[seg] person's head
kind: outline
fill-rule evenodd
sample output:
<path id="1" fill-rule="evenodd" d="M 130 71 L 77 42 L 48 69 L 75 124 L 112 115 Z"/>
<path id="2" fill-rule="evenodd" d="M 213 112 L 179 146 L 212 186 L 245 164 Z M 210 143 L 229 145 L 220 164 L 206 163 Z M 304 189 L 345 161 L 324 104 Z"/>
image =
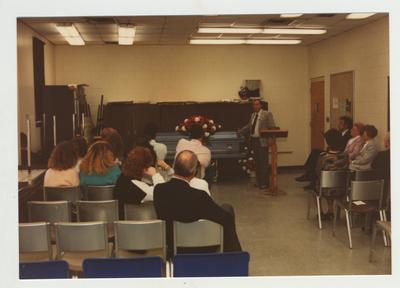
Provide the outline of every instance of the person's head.
<path id="1" fill-rule="evenodd" d="M 340 132 L 342 132 L 346 130 L 351 129 L 353 125 L 353 121 L 351 117 L 347 116 L 341 116 L 339 119 L 339 121 L 338 128 Z"/>
<path id="2" fill-rule="evenodd" d="M 48 161 L 48 168 L 51 169 L 59 170 L 60 171 L 69 169 L 74 167 L 78 161 L 78 157 L 75 151 L 73 146 L 70 142 L 66 141 L 63 141 L 55 146 L 52 152 Z"/>
<path id="3" fill-rule="evenodd" d="M 385 149 L 390 149 L 390 132 L 389 132 L 385 135 L 384 140 L 384 145 Z"/>
<path id="4" fill-rule="evenodd" d="M 143 147 L 136 147 L 129 152 L 126 158 L 123 162 L 122 167 L 122 174 L 131 179 L 140 180 L 142 179 L 144 175 L 146 170 L 150 167 L 154 165 L 154 159 L 150 149 Z"/>
<path id="5" fill-rule="evenodd" d="M 330 129 L 324 133 L 324 137 L 326 142 L 328 146 L 328 149 L 334 151 L 340 151 L 343 147 L 343 139 L 339 130 L 334 128 L 332 128 Z"/>
<path id="6" fill-rule="evenodd" d="M 100 134 L 102 140 L 106 141 L 111 145 L 112 149 L 113 152 L 116 158 L 120 157 L 123 155 L 124 145 L 121 137 L 117 130 L 113 128 L 107 127 L 109 128 L 103 128 Z"/>
<path id="7" fill-rule="evenodd" d="M 112 149 L 111 145 L 106 141 L 97 141 L 92 144 L 89 148 L 87 153 L 83 159 L 80 166 L 80 170 L 88 174 L 96 174 L 100 175 L 105 174 L 114 166 L 116 165 L 115 158 Z"/>
<path id="8" fill-rule="evenodd" d="M 193 178 L 196 174 L 198 165 L 198 159 L 196 155 L 196 154 L 191 151 L 187 150 L 184 150 L 177 154 L 174 164 L 174 167 L 175 175 L 185 178 L 189 180 Z"/>
<path id="9" fill-rule="evenodd" d="M 156 135 L 158 131 L 158 127 L 156 123 L 152 122 L 148 122 L 150 123 L 147 123 L 144 129 L 144 136 L 150 140 L 152 140 L 156 138 Z"/>
<path id="10" fill-rule="evenodd" d="M 76 136 L 70 141 L 74 148 L 76 153 L 78 156 L 78 158 L 82 158 L 86 155 L 88 148 L 88 144 L 85 138 L 81 136 Z"/>
<path id="11" fill-rule="evenodd" d="M 204 132 L 200 124 L 192 124 L 190 127 L 189 133 L 189 137 L 192 139 L 197 139 L 199 140 L 203 138 L 204 134 Z"/>
<path id="12" fill-rule="evenodd" d="M 262 104 L 260 100 L 256 99 L 257 100 L 253 100 L 252 103 L 253 111 L 255 112 L 259 112 L 262 108 Z"/>
<path id="13" fill-rule="evenodd" d="M 365 128 L 364 124 L 360 123 L 361 122 L 356 122 L 355 124 L 354 122 L 351 132 L 352 137 L 361 136 L 363 135 L 364 131 L 364 126 Z"/>
<path id="14" fill-rule="evenodd" d="M 154 161 L 151 166 L 155 166 L 156 164 L 157 159 L 157 155 L 154 149 L 154 148 L 149 142 L 147 137 L 140 137 L 136 139 L 134 143 L 133 148 L 141 147 L 149 149 L 152 155 Z"/>
<path id="15" fill-rule="evenodd" d="M 378 132 L 375 126 L 371 125 L 366 125 L 364 129 L 363 137 L 365 141 L 373 139 L 377 136 Z"/>

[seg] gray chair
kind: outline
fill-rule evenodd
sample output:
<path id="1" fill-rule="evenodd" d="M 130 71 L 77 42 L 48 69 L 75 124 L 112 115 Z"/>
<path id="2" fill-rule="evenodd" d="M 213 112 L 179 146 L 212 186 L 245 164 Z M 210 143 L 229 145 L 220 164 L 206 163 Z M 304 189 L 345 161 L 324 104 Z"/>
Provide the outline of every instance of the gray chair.
<path id="1" fill-rule="evenodd" d="M 53 259 L 52 248 L 50 238 L 50 227 L 49 223 L 43 222 L 37 222 L 33 223 L 19 223 L 19 248 L 20 258 L 21 262 L 40 261 Z"/>
<path id="2" fill-rule="evenodd" d="M 58 261 L 62 259 L 67 261 L 72 271 L 82 271 L 82 264 L 84 259 L 89 258 L 104 258 L 110 256 L 108 242 L 107 227 L 106 223 L 101 221 L 94 222 L 71 223 L 61 222 L 55 224 L 56 230 L 56 237 L 57 257 Z"/>
<path id="3" fill-rule="evenodd" d="M 82 187 L 83 192 L 84 196 L 84 199 L 90 201 L 113 200 L 114 198 L 114 189 L 115 185 L 107 185 L 105 186 L 86 186 Z"/>
<path id="4" fill-rule="evenodd" d="M 377 171 L 373 169 L 370 169 L 366 170 L 352 170 L 351 172 L 353 181 L 366 181 L 379 180 L 378 176 L 377 175 Z"/>
<path id="5" fill-rule="evenodd" d="M 370 253 L 369 260 L 371 262 L 373 262 L 373 260 L 375 249 L 374 250 L 375 246 L 376 235 L 378 231 L 378 230 L 382 231 L 387 235 L 390 240 L 391 238 L 391 222 L 389 221 L 377 221 L 375 225 L 374 225 L 371 243 Z"/>
<path id="6" fill-rule="evenodd" d="M 152 201 L 148 201 L 150 202 L 146 202 L 139 204 L 124 204 L 124 215 L 125 220 L 145 221 L 150 220 L 158 220 L 157 215 Z"/>
<path id="7" fill-rule="evenodd" d="M 195 222 L 188 223 L 184 223 L 176 221 L 173 222 L 174 234 L 174 255 L 176 255 L 178 247 L 201 247 L 214 246 L 219 245 L 220 249 L 219 248 L 220 252 L 223 252 L 223 227 L 217 223 L 207 220 L 202 219 Z"/>
<path id="8" fill-rule="evenodd" d="M 58 201 L 62 200 L 69 201 L 73 203 L 81 199 L 81 194 L 80 187 L 78 186 L 76 187 L 45 187 L 43 188 L 44 194 L 44 200 L 47 201 Z"/>
<path id="9" fill-rule="evenodd" d="M 166 239 L 165 222 L 161 220 L 153 220 L 149 221 L 114 221 L 115 241 L 116 246 L 115 253 L 117 258 L 123 257 L 123 250 L 148 250 L 161 249 L 161 255 L 157 255 L 166 260 Z"/>
<path id="10" fill-rule="evenodd" d="M 348 172 L 345 170 L 339 170 L 335 171 L 321 171 L 320 178 L 319 186 L 317 191 L 312 191 L 309 198 L 308 202 L 307 217 L 309 220 L 310 216 L 310 208 L 312 199 L 314 198 L 316 202 L 317 207 L 318 225 L 319 229 L 322 229 L 321 212 L 321 201 L 320 203 L 322 197 L 331 198 L 337 198 L 346 193 L 346 189 L 348 176 Z M 335 196 L 329 195 L 327 193 L 328 191 L 332 191 L 334 190 L 336 191 Z"/>
<path id="11" fill-rule="evenodd" d="M 99 221 L 103 221 L 107 223 L 108 229 L 108 233 L 109 237 L 114 237 L 113 226 L 113 222 L 119 220 L 118 205 L 118 200 L 105 200 L 103 201 L 77 201 L 77 218 L 78 222 Z"/>
<path id="12" fill-rule="evenodd" d="M 345 210 L 347 230 L 348 237 L 349 243 L 349 248 L 352 249 L 351 226 L 351 221 L 350 217 L 352 213 L 363 214 L 375 212 L 379 212 L 379 217 L 382 222 L 384 219 L 383 202 L 383 194 L 384 180 L 375 180 L 373 181 L 351 181 L 351 188 L 347 197 L 343 197 L 343 199 L 335 199 L 334 204 L 334 213 L 333 230 L 333 234 L 335 237 L 337 219 L 341 208 Z M 356 205 L 354 201 L 361 201 L 366 204 L 360 205 Z M 385 245 L 386 243 L 386 238 L 384 234 Z"/>
<path id="13" fill-rule="evenodd" d="M 71 207 L 70 202 L 66 201 L 28 201 L 28 216 L 29 222 L 50 222 L 50 231 L 51 239 L 54 244 L 55 241 L 55 236 L 54 223 L 59 222 L 71 222 Z"/>

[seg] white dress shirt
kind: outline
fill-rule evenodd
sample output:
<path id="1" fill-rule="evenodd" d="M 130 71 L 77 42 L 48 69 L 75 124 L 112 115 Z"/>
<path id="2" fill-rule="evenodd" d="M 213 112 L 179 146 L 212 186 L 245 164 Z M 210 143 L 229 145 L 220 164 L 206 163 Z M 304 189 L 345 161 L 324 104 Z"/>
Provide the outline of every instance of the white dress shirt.
<path id="1" fill-rule="evenodd" d="M 132 180 L 133 185 L 134 184 L 144 192 L 146 193 L 146 195 L 143 199 L 142 202 L 151 201 L 153 201 L 153 196 L 154 188 L 157 184 L 166 182 L 165 181 L 164 178 L 158 173 L 156 173 L 156 174 L 152 176 L 152 179 L 153 185 L 151 186 L 146 183 L 142 181 L 136 180 Z"/>
<path id="2" fill-rule="evenodd" d="M 157 158 L 157 160 L 165 160 L 167 153 L 167 147 L 165 144 L 156 142 L 153 138 L 152 140 L 149 141 L 149 144 L 154 147 L 153 148 L 156 154 Z"/>

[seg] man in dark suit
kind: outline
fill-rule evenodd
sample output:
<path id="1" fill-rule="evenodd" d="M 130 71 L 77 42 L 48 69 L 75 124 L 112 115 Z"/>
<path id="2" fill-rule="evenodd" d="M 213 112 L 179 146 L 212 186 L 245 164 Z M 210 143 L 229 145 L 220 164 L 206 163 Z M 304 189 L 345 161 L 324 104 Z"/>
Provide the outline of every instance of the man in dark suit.
<path id="1" fill-rule="evenodd" d="M 158 218 L 167 221 L 167 242 L 169 255 L 171 255 L 173 245 L 172 228 L 172 221 L 189 222 L 193 222 L 202 219 L 213 221 L 223 226 L 224 234 L 224 251 L 241 251 L 241 246 L 236 233 L 234 215 L 232 206 L 227 204 L 219 205 L 213 201 L 211 197 L 204 191 L 190 187 L 189 182 L 196 174 L 198 162 L 197 156 L 192 151 L 184 150 L 177 154 L 174 165 L 174 170 L 175 174 L 169 182 L 156 185 L 154 189 L 154 205 Z"/>
<path id="2" fill-rule="evenodd" d="M 250 136 L 250 144 L 251 148 L 254 152 L 255 167 L 257 186 L 261 189 L 265 189 L 269 187 L 269 170 L 268 149 L 267 151 L 268 144 L 267 139 L 260 137 L 260 131 L 264 129 L 275 128 L 275 124 L 273 116 L 271 112 L 262 109 L 263 103 L 258 99 L 253 101 L 253 112 L 248 123 L 242 128 L 238 130 L 238 134 Z"/>
<path id="3" fill-rule="evenodd" d="M 347 116 L 341 116 L 339 119 L 339 123 L 338 128 L 341 133 L 343 142 L 342 143 L 342 151 L 344 150 L 347 144 L 348 140 L 352 139 L 351 130 L 353 126 L 353 120 L 351 117 Z"/>

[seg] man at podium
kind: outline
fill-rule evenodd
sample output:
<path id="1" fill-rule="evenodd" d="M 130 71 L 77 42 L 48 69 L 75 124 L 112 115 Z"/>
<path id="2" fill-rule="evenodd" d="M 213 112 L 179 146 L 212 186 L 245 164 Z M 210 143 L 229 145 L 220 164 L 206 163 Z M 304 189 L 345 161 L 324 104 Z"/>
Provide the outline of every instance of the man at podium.
<path id="1" fill-rule="evenodd" d="M 267 151 L 268 142 L 267 138 L 261 138 L 260 131 L 263 129 L 267 129 L 276 127 L 274 119 L 272 113 L 268 111 L 262 109 L 262 102 L 257 99 L 252 102 L 253 112 L 247 125 L 242 128 L 238 130 L 238 134 L 249 136 L 249 144 L 250 148 L 254 151 L 254 155 L 256 175 L 256 186 L 260 189 L 265 189 L 269 187 L 268 150 Z"/>

